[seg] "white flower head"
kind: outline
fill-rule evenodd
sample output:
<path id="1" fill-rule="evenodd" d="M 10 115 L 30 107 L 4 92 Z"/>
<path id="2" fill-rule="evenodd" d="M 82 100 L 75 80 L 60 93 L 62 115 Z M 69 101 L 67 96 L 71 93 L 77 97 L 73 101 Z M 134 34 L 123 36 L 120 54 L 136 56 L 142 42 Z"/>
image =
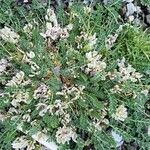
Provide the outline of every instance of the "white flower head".
<path id="1" fill-rule="evenodd" d="M 73 24 L 68 24 L 66 27 L 67 30 L 70 31 L 73 29 Z"/>
<path id="2" fill-rule="evenodd" d="M 47 11 L 47 15 L 46 13 L 45 19 L 49 22 L 53 23 L 54 26 L 58 26 L 57 18 L 55 13 L 53 9 L 52 8 L 48 8 Z"/>
<path id="3" fill-rule="evenodd" d="M 102 56 L 97 53 L 99 52 L 95 51 L 91 51 L 91 52 L 86 53 L 87 62 L 87 66 L 85 70 L 85 72 L 88 74 L 91 72 L 95 73 L 94 74 L 98 72 L 103 71 L 106 67 L 106 63 L 105 62 L 100 60 Z"/>
<path id="4" fill-rule="evenodd" d="M 47 111 L 49 110 L 49 106 L 44 103 L 39 103 L 36 105 L 36 109 L 39 110 L 39 116 L 44 116 Z"/>
<path id="5" fill-rule="evenodd" d="M 21 137 L 16 138 L 14 142 L 13 140 L 12 147 L 13 148 L 18 150 L 21 149 L 25 149 L 28 145 L 28 140 L 26 140 L 25 136 L 21 136 Z"/>
<path id="6" fill-rule="evenodd" d="M 53 107 L 52 109 L 51 107 L 51 111 L 54 107 L 56 109 L 55 114 L 56 115 L 60 115 L 60 116 L 65 114 L 65 110 L 69 107 L 68 103 L 64 102 L 63 102 L 60 100 L 55 100 Z M 53 113 L 52 110 L 51 113 Z"/>
<path id="7" fill-rule="evenodd" d="M 73 128 L 71 127 L 67 127 L 63 126 L 65 127 L 60 128 L 62 127 L 58 128 L 58 129 L 56 133 L 56 139 L 59 144 L 65 144 L 67 142 L 68 144 L 71 139 L 75 142 L 76 142 L 77 135 Z"/>
<path id="8" fill-rule="evenodd" d="M 24 32 L 29 34 L 30 35 L 31 35 L 33 27 L 34 26 L 30 23 L 26 24 L 23 28 Z"/>
<path id="9" fill-rule="evenodd" d="M 26 53 L 28 57 L 28 58 L 33 59 L 35 57 L 35 53 L 32 51 Z"/>
<path id="10" fill-rule="evenodd" d="M 147 89 L 143 90 L 140 92 L 145 96 L 147 97 L 148 96 L 149 90 Z"/>
<path id="11" fill-rule="evenodd" d="M 68 25 L 64 28 L 60 27 L 60 25 L 58 23 L 56 15 L 53 9 L 52 8 L 48 8 L 50 9 L 47 9 L 47 13 L 45 17 L 46 21 L 47 21 L 46 24 L 46 31 L 44 33 L 40 33 L 40 35 L 44 38 L 49 38 L 55 41 L 56 40 L 60 38 L 63 39 L 63 38 L 67 38 L 69 35 L 68 31 L 71 31 L 73 27 L 73 25 L 71 24 Z"/>
<path id="12" fill-rule="evenodd" d="M 139 79 L 140 81 L 140 79 L 143 75 L 138 72 L 136 72 L 136 69 L 135 69 L 129 64 L 126 65 L 125 63 L 125 59 L 124 56 L 121 60 L 119 59 L 117 60 L 118 66 L 119 68 L 117 73 L 120 78 L 120 82 L 129 80 L 133 82 L 137 82 Z"/>
<path id="13" fill-rule="evenodd" d="M 14 44 L 18 43 L 18 41 L 20 37 L 20 36 L 9 28 L 5 26 L 3 29 L 0 29 L 0 37 L 4 40 L 6 41 Z"/>
<path id="14" fill-rule="evenodd" d="M 34 92 L 33 98 L 35 99 L 46 98 L 48 97 L 47 92 L 48 94 L 48 88 L 45 84 L 41 84 Z"/>
<path id="15" fill-rule="evenodd" d="M 0 112 L 0 121 L 2 121 L 2 122 L 6 120 L 9 116 L 5 115 Z"/>
<path id="16" fill-rule="evenodd" d="M 12 146 L 12 148 L 18 150 L 26 149 L 29 150 L 34 150 L 35 148 L 35 141 L 33 141 L 27 140 L 25 136 L 22 136 L 17 138 L 13 141 Z"/>
<path id="17" fill-rule="evenodd" d="M 92 9 L 91 7 L 85 6 L 84 9 L 84 13 L 87 14 L 91 13 Z"/>
<path id="18" fill-rule="evenodd" d="M 105 44 L 107 49 L 111 49 L 116 41 L 118 37 L 118 34 L 116 33 L 113 35 L 108 35 L 108 36 L 105 41 Z"/>
<path id="19" fill-rule="evenodd" d="M 24 116 L 23 114 L 23 121 L 26 122 L 30 122 L 31 120 L 31 118 L 29 114 L 25 114 Z"/>
<path id="20" fill-rule="evenodd" d="M 27 104 L 29 103 L 28 98 L 29 100 L 29 94 L 30 93 L 26 92 L 19 91 L 19 92 L 13 95 L 13 99 L 11 103 L 14 107 L 16 107 L 20 106 L 20 103 L 23 102 Z"/>
<path id="21" fill-rule="evenodd" d="M 127 109 L 128 108 L 124 107 L 124 105 L 120 105 L 116 110 L 116 113 L 111 116 L 116 120 L 125 121 L 125 119 L 126 119 L 128 114 L 127 113 Z"/>
<path id="22" fill-rule="evenodd" d="M 0 75 L 4 73 L 6 70 L 9 65 L 10 67 L 10 64 L 7 59 L 3 58 L 0 60 Z"/>
<path id="23" fill-rule="evenodd" d="M 122 91 L 121 87 L 119 85 L 115 85 L 110 91 L 113 93 L 121 93 Z"/>
<path id="24" fill-rule="evenodd" d="M 12 79 L 13 80 L 7 81 L 9 82 L 5 85 L 8 86 L 16 86 L 22 83 L 24 79 L 25 74 L 23 73 L 25 72 L 21 71 L 17 73 Z"/>

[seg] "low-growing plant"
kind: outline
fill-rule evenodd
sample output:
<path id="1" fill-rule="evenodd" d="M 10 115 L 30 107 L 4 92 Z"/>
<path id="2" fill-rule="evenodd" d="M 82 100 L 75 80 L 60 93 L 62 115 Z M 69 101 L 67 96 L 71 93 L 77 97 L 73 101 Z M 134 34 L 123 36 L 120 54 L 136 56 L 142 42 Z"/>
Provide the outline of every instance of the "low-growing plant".
<path id="1" fill-rule="evenodd" d="M 97 5 L 94 8 L 85 6 L 81 3 L 73 4 L 66 9 L 59 7 L 55 10 L 50 6 L 45 10 L 39 3 L 34 3 L 33 8 L 29 11 L 22 6 L 16 6 L 15 11 L 11 8 L 12 14 L 7 21 L 8 13 L 2 14 L 9 5 L 10 1 L 7 0 L 0 13 L 3 19 L 0 18 L 0 23 L 4 25 L 0 30 L 0 36 L 2 40 L 0 42 L 0 83 L 1 87 L 0 94 L 0 144 L 1 148 L 6 150 L 23 148 L 32 149 L 41 149 L 41 140 L 45 140 L 45 136 L 49 137 L 48 141 L 54 141 L 56 144 L 53 149 L 57 148 L 61 150 L 82 150 L 86 149 L 99 150 L 115 149 L 123 147 L 130 149 L 134 147 L 145 150 L 149 149 L 150 135 L 150 102 L 149 97 L 150 83 L 149 79 L 150 73 L 150 50 L 149 46 L 150 36 L 139 28 L 126 24 L 121 25 L 121 20 L 117 9 L 112 5 L 107 6 Z M 39 135 L 39 139 L 33 135 Z"/>

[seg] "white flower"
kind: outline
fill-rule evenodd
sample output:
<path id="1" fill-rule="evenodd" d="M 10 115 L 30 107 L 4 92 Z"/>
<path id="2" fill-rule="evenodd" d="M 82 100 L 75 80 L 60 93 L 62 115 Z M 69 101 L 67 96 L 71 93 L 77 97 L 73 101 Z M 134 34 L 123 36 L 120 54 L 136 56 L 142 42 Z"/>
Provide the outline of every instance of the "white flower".
<path id="1" fill-rule="evenodd" d="M 59 24 L 58 23 L 57 19 L 56 14 L 55 14 L 53 9 L 49 8 L 48 10 L 47 8 L 47 13 L 45 17 L 46 21 L 47 21 L 46 24 L 46 29 L 45 33 L 40 33 L 40 35 L 44 38 L 49 38 L 55 41 L 56 39 L 61 38 L 67 38 L 69 35 L 68 31 L 71 31 L 73 26 L 72 24 L 67 25 L 65 28 L 61 28 Z"/>
<path id="2" fill-rule="evenodd" d="M 143 75 L 135 71 L 137 70 L 135 69 L 129 64 L 125 65 L 125 58 L 123 57 L 120 61 L 119 59 L 117 60 L 119 69 L 118 68 L 119 72 L 117 72 L 117 74 L 120 78 L 120 83 L 121 81 L 125 81 L 129 80 L 133 82 L 137 82 L 139 79 L 140 81 L 140 79 Z"/>
<path id="3" fill-rule="evenodd" d="M 52 23 L 48 22 L 46 22 L 46 29 L 48 30 L 52 28 Z"/>
<path id="4" fill-rule="evenodd" d="M 60 26 L 53 26 L 52 28 L 50 24 L 47 24 L 47 27 L 49 27 L 49 29 L 47 29 L 45 33 L 40 33 L 41 36 L 45 38 L 50 38 L 55 41 L 57 39 L 60 37 L 61 38 L 65 38 L 69 37 L 68 29 L 69 30 L 71 30 L 67 28 L 69 27 L 65 28 L 61 28 Z"/>
<path id="5" fill-rule="evenodd" d="M 48 88 L 45 84 L 41 84 L 34 92 L 33 98 L 35 99 L 46 98 L 48 97 L 47 92 L 48 94 Z"/>
<path id="6" fill-rule="evenodd" d="M 28 143 L 27 150 L 35 150 L 37 148 L 35 147 L 36 141 L 28 141 Z"/>
<path id="7" fill-rule="evenodd" d="M 12 115 L 20 113 L 19 112 L 19 110 L 13 107 L 10 107 L 8 111 L 8 113 Z"/>
<path id="8" fill-rule="evenodd" d="M 62 122 L 63 125 L 65 125 L 69 123 L 71 121 L 70 114 L 65 113 L 63 116 L 64 116 L 61 122 Z"/>
<path id="9" fill-rule="evenodd" d="M 99 52 L 95 51 L 90 52 L 86 53 L 87 62 L 87 66 L 85 70 L 85 71 L 87 74 L 91 72 L 95 73 L 94 74 L 100 71 L 103 71 L 106 67 L 106 63 L 105 62 L 100 60 L 102 56 L 97 53 Z"/>
<path id="10" fill-rule="evenodd" d="M 113 35 L 108 35 L 108 36 L 105 41 L 105 44 L 107 49 L 111 49 L 116 41 L 118 37 L 118 34 L 116 33 Z"/>
<path id="11" fill-rule="evenodd" d="M 24 79 L 24 72 L 22 71 L 18 72 L 12 79 L 13 80 L 7 81 L 9 82 L 5 85 L 8 86 L 16 86 L 20 84 L 21 84 L 21 83 Z"/>
<path id="12" fill-rule="evenodd" d="M 67 30 L 70 31 L 73 29 L 73 24 L 68 24 L 66 27 Z"/>
<path id="13" fill-rule="evenodd" d="M 39 103 L 35 106 L 38 107 L 35 109 L 39 110 L 39 116 L 44 116 L 47 111 L 49 110 L 49 106 L 44 103 Z"/>
<path id="14" fill-rule="evenodd" d="M 88 15 L 91 11 L 93 9 L 91 7 L 85 6 L 84 9 L 84 13 Z"/>
<path id="15" fill-rule="evenodd" d="M 80 34 L 82 35 L 76 37 L 76 41 L 78 45 L 78 48 L 80 48 L 81 47 L 82 49 L 82 45 L 79 45 L 81 42 L 79 41 L 83 39 L 87 44 L 87 48 L 91 50 L 94 49 L 94 45 L 95 46 L 97 41 L 96 34 L 95 32 L 93 35 L 90 35 L 82 31 Z"/>
<path id="16" fill-rule="evenodd" d="M 24 116 L 23 114 L 23 121 L 28 122 L 30 122 L 31 118 L 29 114 L 25 114 Z"/>
<path id="17" fill-rule="evenodd" d="M 12 147 L 13 148 L 17 150 L 21 149 L 25 149 L 28 145 L 28 140 L 26 140 L 25 136 L 21 136 L 21 137 L 16 138 L 14 142 L 13 140 Z"/>
<path id="18" fill-rule="evenodd" d="M 32 138 L 42 145 L 48 148 L 49 149 L 53 150 L 57 150 L 58 148 L 58 147 L 53 141 L 49 141 L 50 137 L 49 137 L 45 134 L 41 132 L 37 132 L 36 134 L 32 135 Z"/>
<path id="19" fill-rule="evenodd" d="M 18 92 L 18 93 L 13 95 L 14 98 L 13 99 L 11 103 L 14 107 L 16 107 L 20 106 L 20 103 L 23 102 L 27 104 L 29 103 L 28 98 L 29 100 L 29 93 L 27 92 L 23 92 L 22 91 Z"/>
<path id="20" fill-rule="evenodd" d="M 53 27 L 52 27 L 45 32 L 44 35 L 42 32 L 41 36 L 43 36 L 45 38 L 49 37 L 53 40 L 55 40 L 59 38 L 62 32 L 62 30 L 59 26 L 55 26 Z"/>
<path id="21" fill-rule="evenodd" d="M 113 93 L 121 93 L 122 91 L 122 90 L 119 85 L 115 85 L 110 91 Z"/>
<path id="22" fill-rule="evenodd" d="M 97 41 L 96 34 L 95 32 L 94 35 L 90 36 L 88 36 L 88 43 L 89 49 L 93 49 L 96 44 Z"/>
<path id="23" fill-rule="evenodd" d="M 25 63 L 29 63 L 31 66 L 32 62 L 32 59 L 35 58 L 35 53 L 32 51 L 24 53 L 24 55 L 22 59 L 23 62 Z"/>
<path id="24" fill-rule="evenodd" d="M 35 57 L 35 53 L 32 51 L 26 53 L 29 59 L 33 59 Z"/>
<path id="25" fill-rule="evenodd" d="M 63 102 L 60 100 L 55 100 L 53 107 L 54 108 L 56 109 L 55 114 L 56 115 L 64 115 L 65 114 L 65 110 L 70 106 L 68 104 L 70 103 Z"/>
<path id="26" fill-rule="evenodd" d="M 134 20 L 134 16 L 132 15 L 128 17 L 129 22 L 135 21 Z"/>
<path id="27" fill-rule="evenodd" d="M 6 70 L 6 69 L 10 64 L 7 59 L 3 58 L 0 60 L 0 75 L 3 74 Z"/>
<path id="28" fill-rule="evenodd" d="M 123 143 L 123 139 L 122 136 L 121 136 L 114 131 L 111 131 L 111 134 L 113 138 L 116 143 L 116 147 L 120 147 Z"/>
<path id="29" fill-rule="evenodd" d="M 148 89 L 144 89 L 146 90 L 142 90 L 141 93 L 145 95 L 147 98 L 149 91 Z"/>
<path id="30" fill-rule="evenodd" d="M 47 10 L 47 15 L 46 13 L 45 19 L 49 22 L 53 23 L 53 26 L 58 26 L 58 23 L 56 15 L 53 9 L 49 8 Z"/>
<path id="31" fill-rule="evenodd" d="M 24 32 L 30 34 L 32 33 L 33 25 L 30 23 L 26 24 L 23 28 Z"/>
<path id="32" fill-rule="evenodd" d="M 0 29 L 0 37 L 4 40 L 8 42 L 13 43 L 13 44 L 18 43 L 18 41 L 20 37 L 18 34 L 13 31 L 11 31 L 11 29 L 5 26 L 3 29 Z"/>
<path id="33" fill-rule="evenodd" d="M 0 112 L 0 121 L 2 121 L 2 122 L 6 120 L 9 116 L 5 115 Z"/>
<path id="34" fill-rule="evenodd" d="M 116 113 L 111 116 L 116 120 L 124 121 L 127 117 L 127 108 L 124 107 L 124 105 L 120 105 L 116 110 Z"/>
<path id="35" fill-rule="evenodd" d="M 71 102 L 72 101 L 76 100 L 80 98 L 81 98 L 81 97 L 83 93 L 83 89 L 84 91 L 85 86 L 79 86 L 75 85 L 77 86 L 72 86 L 70 87 L 64 86 L 61 92 L 57 92 L 56 94 L 58 95 L 62 95 L 63 96 L 67 99 L 69 96 L 69 95 L 72 96 Z"/>
<path id="36" fill-rule="evenodd" d="M 30 62 L 31 68 L 33 71 L 39 70 L 41 68 L 34 62 Z"/>
<path id="37" fill-rule="evenodd" d="M 35 141 L 33 141 L 27 140 L 25 136 L 21 136 L 21 137 L 16 138 L 14 142 L 13 140 L 12 147 L 13 149 L 18 150 L 26 149 L 29 150 L 34 150 L 35 148 Z"/>
<path id="38" fill-rule="evenodd" d="M 65 127 L 60 128 L 62 127 L 58 128 L 58 129 L 56 133 L 56 139 L 59 144 L 65 144 L 67 142 L 68 144 L 71 139 L 75 142 L 76 142 L 77 135 L 73 128 L 69 127 L 67 127 L 63 126 Z"/>

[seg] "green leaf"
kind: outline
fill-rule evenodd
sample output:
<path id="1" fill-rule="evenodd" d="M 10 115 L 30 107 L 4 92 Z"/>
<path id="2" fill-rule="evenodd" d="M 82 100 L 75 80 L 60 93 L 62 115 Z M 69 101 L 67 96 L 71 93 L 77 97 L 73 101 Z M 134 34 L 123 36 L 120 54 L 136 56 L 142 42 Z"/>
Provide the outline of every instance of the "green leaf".
<path id="1" fill-rule="evenodd" d="M 95 108 L 100 110 L 104 108 L 104 106 L 103 102 L 99 101 L 95 95 L 91 93 L 87 96 L 90 97 L 88 99 L 94 107 Z"/>
<path id="2" fill-rule="evenodd" d="M 46 114 L 43 118 L 44 123 L 50 128 L 57 128 L 59 124 L 59 120 L 57 116 L 53 115 L 55 116 L 50 116 Z"/>

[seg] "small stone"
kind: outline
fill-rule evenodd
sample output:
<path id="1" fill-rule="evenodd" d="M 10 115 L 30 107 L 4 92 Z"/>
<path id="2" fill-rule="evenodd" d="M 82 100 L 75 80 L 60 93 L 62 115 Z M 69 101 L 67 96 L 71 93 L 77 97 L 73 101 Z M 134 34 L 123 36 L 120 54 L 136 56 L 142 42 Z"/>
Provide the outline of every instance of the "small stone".
<path id="1" fill-rule="evenodd" d="M 126 16 L 129 16 L 134 14 L 135 11 L 136 13 L 136 8 L 133 3 L 128 3 L 127 5 L 127 9 Z"/>
<path id="2" fill-rule="evenodd" d="M 139 18 L 135 18 L 133 22 L 136 26 L 140 26 L 141 24 L 141 20 L 140 22 Z"/>
<path id="3" fill-rule="evenodd" d="M 150 14 L 148 15 L 146 15 L 146 20 L 147 24 L 150 24 Z"/>

